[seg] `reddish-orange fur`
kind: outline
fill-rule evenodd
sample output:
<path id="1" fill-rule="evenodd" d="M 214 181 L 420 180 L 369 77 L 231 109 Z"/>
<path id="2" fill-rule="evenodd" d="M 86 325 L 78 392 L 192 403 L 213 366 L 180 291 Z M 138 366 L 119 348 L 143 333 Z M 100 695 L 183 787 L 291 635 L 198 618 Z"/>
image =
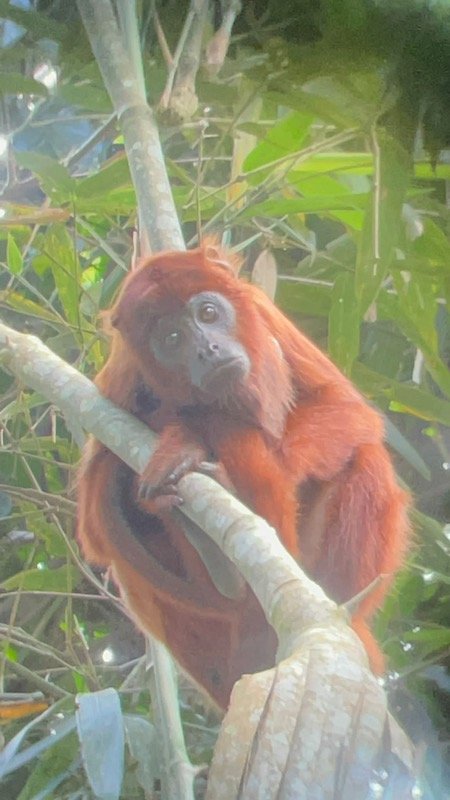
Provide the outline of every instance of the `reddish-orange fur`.
<path id="1" fill-rule="evenodd" d="M 224 267 L 227 256 L 209 245 L 186 253 L 161 253 L 147 260 L 126 279 L 121 295 L 111 313 L 120 330 L 114 332 L 110 357 L 96 380 L 100 390 L 118 404 L 141 417 L 152 429 L 162 432 L 159 445 L 142 478 L 131 481 L 119 460 L 98 443 L 91 443 L 80 478 L 79 501 L 79 535 L 86 557 L 99 565 L 110 565 L 138 624 L 166 642 L 178 660 L 221 705 L 226 705 L 233 682 L 244 672 L 254 671 L 274 661 L 275 640 L 248 586 L 236 600 L 223 597 L 214 586 L 199 556 L 184 536 L 182 525 L 167 510 L 157 513 L 164 526 L 156 536 L 157 519 L 143 515 L 152 506 L 138 501 L 136 493 L 140 480 L 161 481 L 188 452 L 193 466 L 212 456 L 223 465 L 239 497 L 274 526 L 285 545 L 334 599 L 344 602 L 368 586 L 381 573 L 394 573 L 401 563 L 407 544 L 407 496 L 397 485 L 391 462 L 383 443 L 383 422 L 347 379 L 256 287 L 250 286 Z M 218 292 L 232 302 L 236 315 L 236 337 L 250 355 L 251 372 L 230 403 L 201 408 L 198 416 L 180 416 L 179 409 L 196 404 L 194 391 L 182 371 L 171 372 L 152 356 L 146 340 L 149 314 L 167 312 L 204 290 Z M 363 640 L 374 668 L 381 672 L 384 659 L 365 622 L 381 602 L 387 586 L 385 582 L 363 600 L 352 623 Z M 156 411 L 136 406 L 136 394 L 142 386 L 152 390 L 162 403 Z M 133 533 L 133 523 L 140 529 L 139 539 Z M 121 503 L 127 504 L 127 514 L 121 512 Z"/>

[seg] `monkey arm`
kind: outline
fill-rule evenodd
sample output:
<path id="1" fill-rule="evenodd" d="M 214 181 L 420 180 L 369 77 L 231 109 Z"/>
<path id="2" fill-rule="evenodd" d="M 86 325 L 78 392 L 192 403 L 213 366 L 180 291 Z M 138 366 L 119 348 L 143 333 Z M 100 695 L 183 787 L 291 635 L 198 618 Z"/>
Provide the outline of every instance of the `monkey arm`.
<path id="1" fill-rule="evenodd" d="M 269 446 L 263 433 L 256 428 L 231 427 L 224 426 L 224 430 L 215 434 L 216 440 L 215 444 L 218 458 L 226 464 L 227 472 L 233 484 L 239 487 L 239 497 L 258 513 L 274 526 L 287 549 L 294 555 L 298 554 L 297 517 L 297 509 L 298 503 L 295 480 L 284 467 L 276 449 Z"/>
<path id="2" fill-rule="evenodd" d="M 283 462 L 298 482 L 311 477 L 320 480 L 330 480 L 348 463 L 360 445 L 382 443 L 384 431 L 382 419 L 378 413 L 360 399 L 352 387 L 351 392 L 346 392 L 346 386 L 331 383 L 313 392 L 296 406 L 288 416 L 281 449 Z"/>

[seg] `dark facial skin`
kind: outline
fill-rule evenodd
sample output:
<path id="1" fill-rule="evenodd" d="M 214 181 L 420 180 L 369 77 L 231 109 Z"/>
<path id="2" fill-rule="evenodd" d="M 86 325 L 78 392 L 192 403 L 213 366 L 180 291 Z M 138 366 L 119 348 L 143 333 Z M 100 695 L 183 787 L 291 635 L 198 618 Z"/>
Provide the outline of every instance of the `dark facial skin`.
<path id="1" fill-rule="evenodd" d="M 199 392 L 204 402 L 213 402 L 226 394 L 235 387 L 236 383 L 248 375 L 250 368 L 250 360 L 244 348 L 234 335 L 236 321 L 234 309 L 230 301 L 217 292 L 202 292 L 193 296 L 179 312 L 161 316 L 151 332 L 150 343 L 155 357 L 167 368 L 174 371 L 187 370 L 190 382 Z"/>

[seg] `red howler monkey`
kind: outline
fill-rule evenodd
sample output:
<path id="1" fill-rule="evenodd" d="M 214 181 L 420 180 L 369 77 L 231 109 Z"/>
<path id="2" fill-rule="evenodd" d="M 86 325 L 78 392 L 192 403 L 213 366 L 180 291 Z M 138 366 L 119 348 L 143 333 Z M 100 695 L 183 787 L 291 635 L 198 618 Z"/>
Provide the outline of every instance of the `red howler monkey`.
<path id="1" fill-rule="evenodd" d="M 237 277 L 232 258 L 209 243 L 191 252 L 164 252 L 148 258 L 126 280 L 111 313 L 113 332 L 111 355 L 96 381 L 102 393 L 146 422 L 160 437 L 158 447 L 143 475 L 139 477 L 97 441 L 89 444 L 80 478 L 78 534 L 87 559 L 102 566 L 111 565 L 126 602 L 139 625 L 166 643 L 182 666 L 224 707 L 233 684 L 243 672 L 252 672 L 274 663 L 275 637 L 247 584 L 224 594 L 218 591 L 198 554 L 185 534 L 188 525 L 171 507 L 177 502 L 175 484 L 183 474 L 207 462 L 217 462 L 241 499 L 273 525 L 287 548 L 298 557 L 311 576 L 338 602 L 346 601 L 366 587 L 381 573 L 393 573 L 400 565 L 407 545 L 406 495 L 397 485 L 390 459 L 384 447 L 382 420 L 324 354 L 290 323 L 262 292 Z M 385 593 L 385 584 L 364 599 L 352 623 L 366 645 L 374 669 L 382 670 L 382 656 L 365 622 Z"/>

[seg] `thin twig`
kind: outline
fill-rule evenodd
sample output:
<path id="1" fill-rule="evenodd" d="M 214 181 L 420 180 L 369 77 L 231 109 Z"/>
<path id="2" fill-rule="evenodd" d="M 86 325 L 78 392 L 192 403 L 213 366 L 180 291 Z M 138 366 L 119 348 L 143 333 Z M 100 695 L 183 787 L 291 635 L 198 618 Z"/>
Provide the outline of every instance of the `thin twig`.
<path id="1" fill-rule="evenodd" d="M 43 691 L 45 695 L 51 695 L 58 699 L 72 696 L 70 692 L 68 692 L 57 685 L 37 675 L 35 671 L 33 671 L 16 661 L 14 661 L 5 656 L 5 658 L 11 671 L 20 677 L 25 679 L 36 686 Z"/>
<path id="2" fill-rule="evenodd" d="M 158 41 L 164 61 L 169 69 L 172 69 L 174 61 L 172 54 L 168 45 L 166 37 L 160 21 L 159 14 L 155 9 L 154 14 L 154 26 Z"/>
<path id="3" fill-rule="evenodd" d="M 197 0 L 191 0 L 187 14 L 170 67 L 167 78 L 165 87 L 161 96 L 159 103 L 160 109 L 168 109 L 176 73 L 182 53 L 192 25 L 196 15 Z"/>

